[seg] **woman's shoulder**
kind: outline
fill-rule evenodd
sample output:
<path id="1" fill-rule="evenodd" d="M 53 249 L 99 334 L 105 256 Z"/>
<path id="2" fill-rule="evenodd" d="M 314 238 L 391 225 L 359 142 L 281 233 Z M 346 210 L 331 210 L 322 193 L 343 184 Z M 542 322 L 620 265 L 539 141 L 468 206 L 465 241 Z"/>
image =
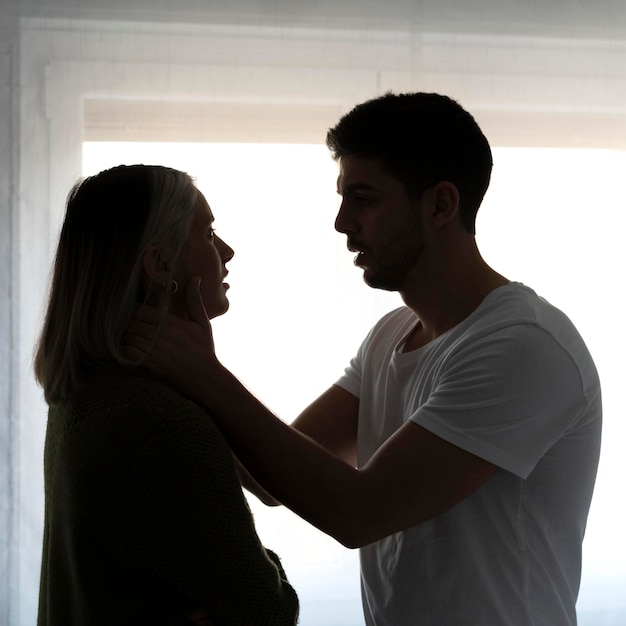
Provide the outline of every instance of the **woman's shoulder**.
<path id="1" fill-rule="evenodd" d="M 121 458 L 132 458 L 139 449 L 152 449 L 160 451 L 170 443 L 179 442 L 182 447 L 192 445 L 215 454 L 220 450 L 228 450 L 225 440 L 210 415 L 165 383 L 139 371 L 120 368 L 112 368 L 91 372 L 79 389 L 75 389 L 68 401 L 52 407 L 48 419 L 48 439 L 51 445 L 63 444 L 67 450 L 81 449 L 81 455 L 94 455 L 98 458 L 112 454 Z"/>
<path id="2" fill-rule="evenodd" d="M 136 368 L 125 368 L 116 366 L 104 369 L 93 370 L 84 380 L 83 384 L 74 392 L 64 408 L 65 413 L 84 418 L 132 419 L 136 420 L 141 419 L 159 423 L 206 418 L 206 413 L 175 389 L 145 372 Z"/>

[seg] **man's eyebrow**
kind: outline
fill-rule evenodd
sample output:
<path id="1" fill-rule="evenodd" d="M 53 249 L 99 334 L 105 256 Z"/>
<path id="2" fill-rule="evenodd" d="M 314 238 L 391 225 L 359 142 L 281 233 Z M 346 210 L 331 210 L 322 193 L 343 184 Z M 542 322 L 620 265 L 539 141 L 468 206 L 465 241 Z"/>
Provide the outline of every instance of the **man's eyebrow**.
<path id="1" fill-rule="evenodd" d="M 342 188 L 338 182 L 337 189 L 337 193 L 340 195 L 344 195 L 361 191 L 378 192 L 378 189 L 372 185 L 366 183 L 358 182 L 347 185 L 347 186 Z"/>

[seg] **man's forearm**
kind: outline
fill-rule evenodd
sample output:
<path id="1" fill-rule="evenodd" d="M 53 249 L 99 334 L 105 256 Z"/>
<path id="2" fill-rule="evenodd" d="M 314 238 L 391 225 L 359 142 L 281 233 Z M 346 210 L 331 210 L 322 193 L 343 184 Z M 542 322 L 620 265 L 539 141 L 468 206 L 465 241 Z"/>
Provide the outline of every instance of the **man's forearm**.
<path id="1" fill-rule="evenodd" d="M 334 456 L 311 439 L 293 429 L 275 416 L 245 389 L 243 385 L 226 369 L 218 365 L 211 365 L 210 374 L 194 395 L 197 402 L 206 408 L 214 418 L 237 456 L 263 488 L 299 515 L 346 546 L 353 547 L 360 545 L 359 530 L 364 521 L 358 511 L 361 500 L 358 494 L 360 483 L 358 471 Z"/>
<path id="2" fill-rule="evenodd" d="M 243 487 L 258 498 L 261 502 L 267 506 L 280 506 L 281 503 L 264 489 L 252 476 L 246 468 L 237 457 L 234 457 L 237 471 L 240 481 Z"/>

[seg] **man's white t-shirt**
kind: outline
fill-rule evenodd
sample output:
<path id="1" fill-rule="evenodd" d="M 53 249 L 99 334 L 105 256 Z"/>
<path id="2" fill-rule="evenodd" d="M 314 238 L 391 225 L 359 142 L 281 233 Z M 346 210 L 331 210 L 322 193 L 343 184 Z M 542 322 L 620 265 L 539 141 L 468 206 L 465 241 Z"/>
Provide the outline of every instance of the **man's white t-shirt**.
<path id="1" fill-rule="evenodd" d="M 502 468 L 486 484 L 451 509 L 422 524 L 361 548 L 362 590 L 366 624 L 380 626 L 572 626 L 576 623 L 575 606 L 580 580 L 582 542 L 598 464 L 601 429 L 601 395 L 597 371 L 581 337 L 566 316 L 519 282 L 495 289 L 465 321 L 418 350 L 402 353 L 403 344 L 419 320 L 406 306 L 384 316 L 367 337 L 337 384 L 359 398 L 358 464 L 363 467 L 384 441 L 408 420 Z"/>

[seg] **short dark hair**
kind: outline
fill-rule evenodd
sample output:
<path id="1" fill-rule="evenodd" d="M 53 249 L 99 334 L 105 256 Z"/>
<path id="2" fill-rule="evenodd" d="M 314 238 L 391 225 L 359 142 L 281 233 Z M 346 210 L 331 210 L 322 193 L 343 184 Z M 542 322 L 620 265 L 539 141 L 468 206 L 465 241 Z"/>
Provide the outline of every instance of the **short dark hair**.
<path id="1" fill-rule="evenodd" d="M 474 235 L 476 215 L 490 181 L 492 165 L 492 156 L 489 144 L 474 118 L 453 99 L 439 94 L 422 92 L 397 94 L 391 92 L 358 105 L 348 113 L 327 133 L 326 142 L 335 160 L 348 155 L 380 159 L 385 170 L 402 182 L 411 198 L 418 199 L 424 190 L 442 181 L 451 182 L 458 188 L 460 199 L 460 220 L 465 230 Z"/>

